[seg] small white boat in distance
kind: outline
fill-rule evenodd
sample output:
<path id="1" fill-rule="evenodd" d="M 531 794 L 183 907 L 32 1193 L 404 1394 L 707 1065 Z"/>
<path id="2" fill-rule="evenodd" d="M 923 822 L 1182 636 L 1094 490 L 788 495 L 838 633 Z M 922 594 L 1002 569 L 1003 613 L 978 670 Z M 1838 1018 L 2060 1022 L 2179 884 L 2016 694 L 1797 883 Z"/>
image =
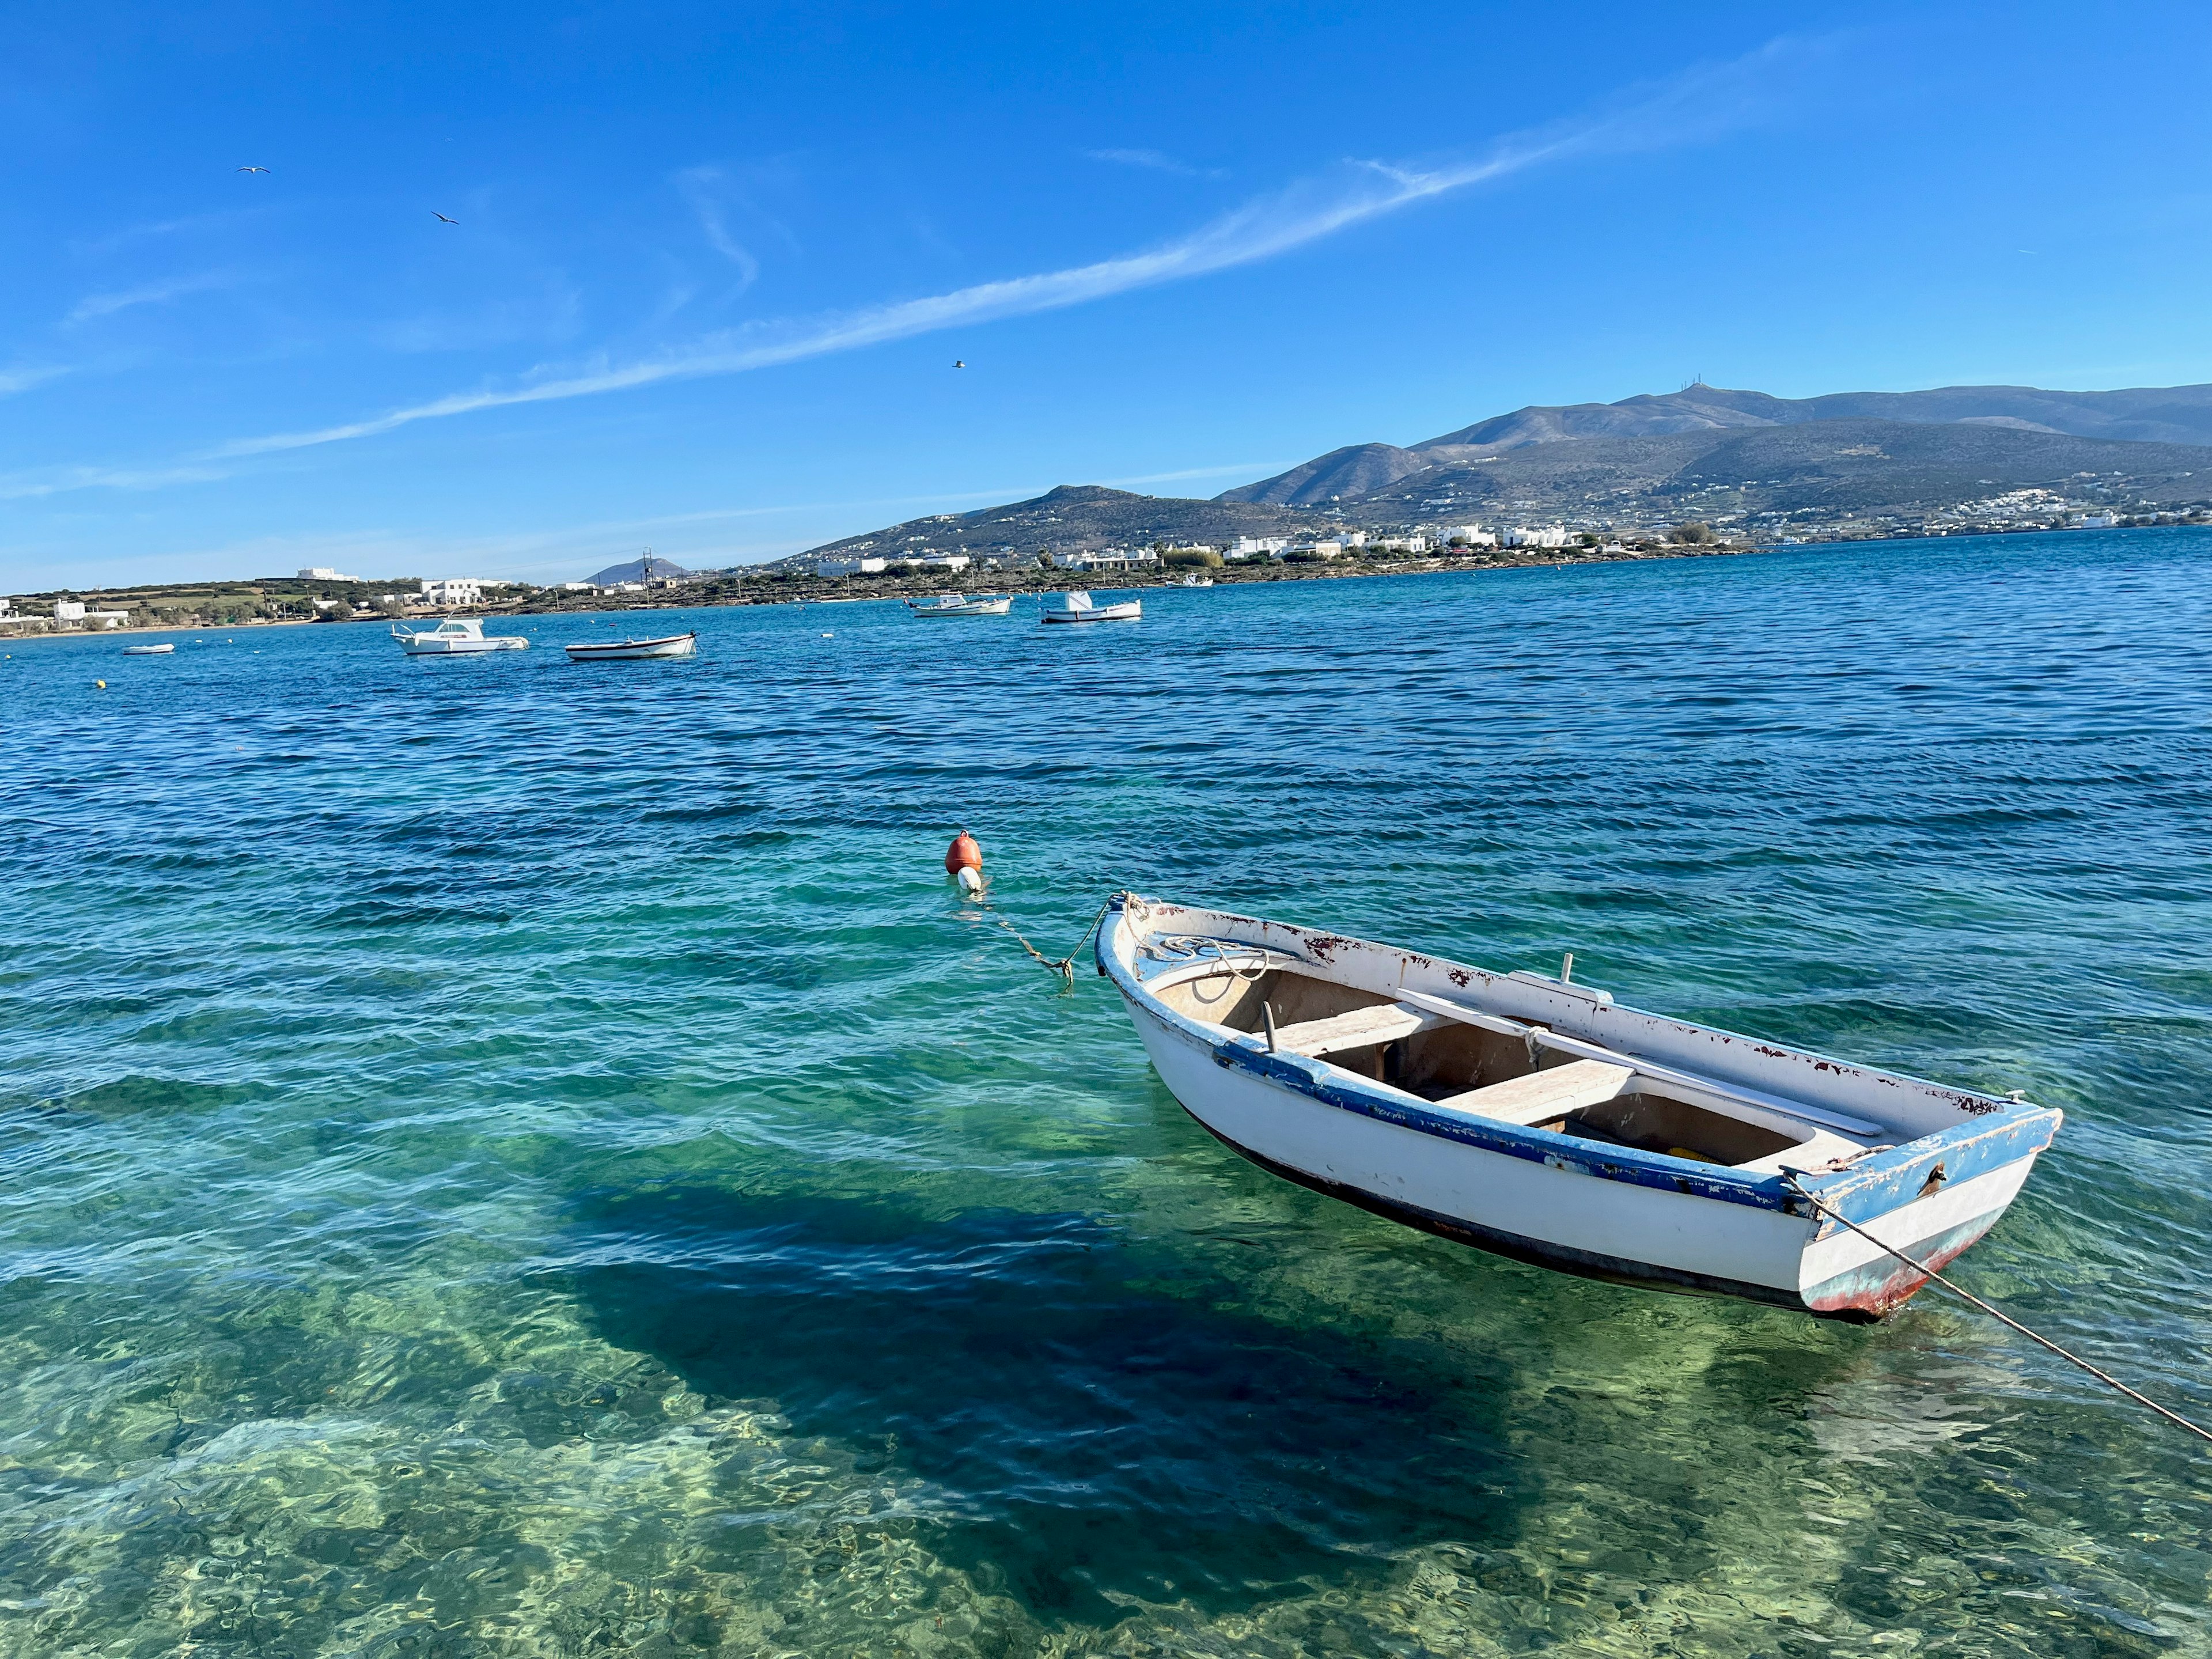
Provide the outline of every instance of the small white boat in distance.
<path id="1" fill-rule="evenodd" d="M 617 641 L 570 643 L 563 647 L 571 661 L 608 661 L 690 657 L 696 652 L 696 633 L 687 633 L 678 635 L 644 640 L 627 639 Z"/>
<path id="2" fill-rule="evenodd" d="M 1045 623 L 1075 623 L 1139 620 L 1141 617 L 1141 601 L 1134 599 L 1097 605 L 1088 592 L 1076 590 L 1065 592 L 1061 607 L 1042 609 L 1040 620 Z"/>
<path id="3" fill-rule="evenodd" d="M 1179 586 L 1188 588 L 1210 588 L 1215 585 L 1214 580 L 1210 576 L 1194 573 L 1182 577 Z"/>
<path id="4" fill-rule="evenodd" d="M 1097 942 L 1098 968 L 1120 988 L 1158 1073 L 1188 1113 L 1227 1145 L 1273 1173 L 1400 1222 L 1503 1255 L 1581 1275 L 1738 1297 L 1862 1322 L 1892 1312 L 1999 1220 L 2063 1122 L 2058 1110 L 1910 1079 L 1618 1006 L 1607 993 L 1530 972 L 1498 974 L 1399 948 L 1125 894 L 1111 901 Z"/>
<path id="5" fill-rule="evenodd" d="M 483 618 L 447 618 L 430 630 L 409 630 L 394 624 L 390 635 L 400 642 L 407 654 L 462 654 L 527 648 L 528 640 L 520 636 L 487 636 L 483 632 Z"/>
<path id="6" fill-rule="evenodd" d="M 172 654 L 176 648 L 173 642 L 155 644 L 144 644 L 125 647 L 122 654 L 136 656 Z"/>
<path id="7" fill-rule="evenodd" d="M 914 616 L 931 618 L 1008 615 L 1012 601 L 1012 595 L 981 595 L 966 596 L 947 593 L 927 601 L 907 600 L 908 607 Z"/>

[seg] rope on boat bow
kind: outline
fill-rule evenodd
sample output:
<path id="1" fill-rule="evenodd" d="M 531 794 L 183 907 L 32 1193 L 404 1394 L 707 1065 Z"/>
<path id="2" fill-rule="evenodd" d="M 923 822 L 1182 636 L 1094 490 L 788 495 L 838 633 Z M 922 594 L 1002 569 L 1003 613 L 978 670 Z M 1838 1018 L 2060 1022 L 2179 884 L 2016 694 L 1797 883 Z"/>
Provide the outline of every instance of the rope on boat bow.
<path id="1" fill-rule="evenodd" d="M 2212 1431 L 2152 1400 L 2087 1361 L 1962 1288 L 1930 1267 L 1917 1261 L 1876 1237 L 1807 1191 L 1793 1171 L 1783 1171 L 1784 1182 L 1814 1207 L 1980 1310 L 1987 1314 L 2160 1417 L 2205 1441 L 2212 1443 Z"/>
<path id="2" fill-rule="evenodd" d="M 985 901 L 981 902 L 988 917 L 1010 933 L 1029 956 L 1045 967 L 1060 975 L 1066 988 L 1072 989 L 1074 983 L 1074 958 L 1088 942 L 1120 893 L 1111 894 L 1102 904 L 1067 956 L 1058 959 L 1048 957 Z"/>

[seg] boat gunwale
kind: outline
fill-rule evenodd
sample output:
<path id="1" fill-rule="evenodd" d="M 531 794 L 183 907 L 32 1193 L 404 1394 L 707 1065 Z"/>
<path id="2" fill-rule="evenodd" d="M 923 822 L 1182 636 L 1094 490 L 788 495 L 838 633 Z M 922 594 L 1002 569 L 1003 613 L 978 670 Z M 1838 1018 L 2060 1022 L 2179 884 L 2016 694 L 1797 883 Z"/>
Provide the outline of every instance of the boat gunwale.
<path id="1" fill-rule="evenodd" d="M 1559 1133 L 1458 1113 L 1440 1113 L 1425 1099 L 1306 1056 L 1270 1052 L 1261 1039 L 1240 1032 L 1222 1039 L 1220 1030 L 1171 1009 L 1115 956 L 1109 941 L 1125 925 L 1126 904 L 1109 904 L 1109 921 L 1098 929 L 1094 951 L 1099 969 L 1148 1014 L 1211 1051 L 1217 1065 L 1249 1072 L 1334 1108 L 1472 1147 L 1614 1181 L 1809 1218 L 1796 1186 L 1815 1192 L 1826 1206 L 1852 1221 L 1866 1222 L 1911 1201 L 1938 1163 L 1946 1184 L 1955 1184 L 2041 1152 L 2054 1138 L 2063 1115 L 2054 1109 L 1984 1096 L 1899 1073 L 1873 1073 L 1879 1078 L 1925 1088 L 1983 1108 L 1967 1120 L 1873 1152 L 1838 1171 L 1793 1170 L 1754 1176 L 1636 1148 L 1604 1146 Z M 1261 919 L 1211 910 L 1200 913 L 1226 922 L 1303 932 Z M 1334 943 L 1401 955 L 1401 949 L 1329 933 Z M 1784 1052 L 1810 1060 L 1864 1073 L 1867 1068 L 1793 1048 Z M 1292 957 L 1294 953 L 1256 941 L 1223 939 L 1220 942 Z M 1429 963 L 1495 979 L 1506 977 L 1431 956 Z M 1687 1029 L 1747 1042 L 1755 1040 L 1719 1028 L 1690 1025 Z M 1185 914 L 1192 908 L 1142 900 L 1152 910 Z M 1671 1018 L 1607 1002 L 1624 1012 L 1661 1022 Z M 1826 1236 L 1836 1224 L 1823 1220 L 1817 1237 Z M 1329 966 L 1306 956 L 1306 967 Z"/>
<path id="2" fill-rule="evenodd" d="M 562 648 L 573 657 L 580 653 L 608 655 L 618 651 L 644 649 L 671 645 L 687 640 L 696 641 L 697 635 L 696 630 L 673 635 L 655 637 L 651 639 L 598 641 L 580 641 L 564 644 Z"/>

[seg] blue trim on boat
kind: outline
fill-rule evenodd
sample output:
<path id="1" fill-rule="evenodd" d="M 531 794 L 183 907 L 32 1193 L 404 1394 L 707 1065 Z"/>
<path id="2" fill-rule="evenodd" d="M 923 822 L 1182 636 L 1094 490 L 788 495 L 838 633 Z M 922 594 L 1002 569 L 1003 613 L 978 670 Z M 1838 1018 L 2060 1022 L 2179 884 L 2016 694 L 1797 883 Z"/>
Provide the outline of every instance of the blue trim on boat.
<path id="1" fill-rule="evenodd" d="M 1358 1087 L 1358 1079 L 1341 1074 L 1325 1076 L 1321 1062 L 1231 1042 L 1212 1045 L 1217 1064 L 1255 1073 L 1331 1107 L 1486 1151 L 1610 1180 L 1753 1207 L 1796 1214 L 1799 1200 L 1778 1176 L 1733 1177 L 1716 1173 L 1713 1166 L 1627 1147 L 1604 1146 L 1550 1131 L 1430 1110 L 1418 1100 Z"/>
<path id="2" fill-rule="evenodd" d="M 1165 1018 L 1212 1049 L 1218 1064 L 1253 1073 L 1334 1108 L 1484 1150 L 1609 1180 L 1795 1215 L 1808 1210 L 1779 1176 L 1753 1177 L 1717 1170 L 1711 1165 L 1632 1148 L 1607 1146 L 1533 1127 L 1427 1110 L 1425 1103 L 1394 1091 L 1361 1087 L 1362 1080 L 1322 1061 L 1268 1052 L 1254 1037 L 1225 1041 L 1159 1003 L 1146 985 L 1141 966 L 1125 979 L 1109 947 L 1109 927 L 1096 931 L 1093 954 L 1101 975 L 1145 996 Z M 2039 1152 L 2054 1139 L 2063 1114 L 2029 1103 L 1992 1101 L 1977 1116 L 1859 1160 L 1844 1171 L 1804 1172 L 1797 1177 L 1824 1202 L 1852 1221 L 1866 1222 L 1919 1197 L 1937 1163 L 1943 1166 L 1943 1185 L 1950 1186 Z M 1220 939 L 1212 942 L 1249 951 L 1275 949 L 1251 940 Z M 1109 912 L 1118 927 L 1125 905 L 1109 901 Z M 1187 964 L 1163 961 L 1158 972 Z"/>
<path id="3" fill-rule="evenodd" d="M 1942 1167 L 1942 1186 L 1952 1186 L 2039 1153 L 2051 1144 L 2063 1118 L 2057 1109 L 2018 1103 L 1921 1137 L 1858 1161 L 1843 1171 L 1799 1177 L 1824 1203 L 1848 1219 L 1862 1223 L 1899 1208 L 1919 1197 L 1939 1163 Z"/>
<path id="4" fill-rule="evenodd" d="M 1808 1308 L 1795 1291 L 1608 1255 L 1516 1234 L 1389 1199 L 1368 1190 L 1314 1176 L 1275 1161 L 1231 1139 L 1200 1119 L 1185 1106 L 1186 1114 L 1219 1143 L 1271 1175 L 1389 1220 L 1447 1240 L 1518 1261 L 1584 1278 L 1648 1289 L 1750 1300 L 1848 1322 L 1872 1322 L 1875 1316 L 1853 1308 L 1826 1312 Z"/>

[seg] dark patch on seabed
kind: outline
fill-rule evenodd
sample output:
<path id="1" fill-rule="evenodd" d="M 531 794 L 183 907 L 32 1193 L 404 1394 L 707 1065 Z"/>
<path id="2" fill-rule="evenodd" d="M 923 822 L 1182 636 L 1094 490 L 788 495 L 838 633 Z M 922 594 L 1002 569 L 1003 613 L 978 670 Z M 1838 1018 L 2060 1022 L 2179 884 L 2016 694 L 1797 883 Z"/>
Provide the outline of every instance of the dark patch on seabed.
<path id="1" fill-rule="evenodd" d="M 629 1262 L 583 1270 L 577 1283 L 603 1336 L 657 1357 L 703 1395 L 772 1402 L 798 1431 L 871 1446 L 937 1487 L 956 1518 L 928 1522 L 932 1549 L 988 1590 L 1013 1595 L 1047 1622 L 1115 1623 L 1127 1596 L 1235 1612 L 1362 1571 L 1362 1559 L 1443 1539 L 1478 1544 L 1513 1531 L 1492 1391 L 1329 1330 L 1292 1329 L 1221 1306 L 1232 1287 L 1177 1257 L 1085 1217 L 980 1212 L 934 1219 L 899 1203 L 775 1196 L 691 1188 L 590 1200 L 583 1224 L 595 1255 L 629 1252 Z"/>
<path id="2" fill-rule="evenodd" d="M 76 1091 L 58 1103 L 69 1109 L 112 1119 L 186 1113 L 212 1114 L 223 1108 L 270 1092 L 262 1085 L 206 1084 L 183 1079 L 131 1074 Z"/>

